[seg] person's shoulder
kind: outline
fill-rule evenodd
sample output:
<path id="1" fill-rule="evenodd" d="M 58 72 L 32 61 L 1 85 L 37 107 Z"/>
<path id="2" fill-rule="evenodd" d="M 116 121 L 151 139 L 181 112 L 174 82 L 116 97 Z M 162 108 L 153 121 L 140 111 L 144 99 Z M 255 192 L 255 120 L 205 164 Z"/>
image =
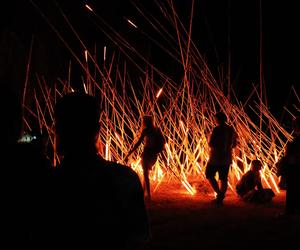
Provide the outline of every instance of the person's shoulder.
<path id="1" fill-rule="evenodd" d="M 114 175 L 115 176 L 121 178 L 129 178 L 133 179 L 138 178 L 138 176 L 136 172 L 131 168 L 128 166 L 115 162 L 110 161 L 106 161 L 104 160 L 106 165 L 107 165 Z"/>

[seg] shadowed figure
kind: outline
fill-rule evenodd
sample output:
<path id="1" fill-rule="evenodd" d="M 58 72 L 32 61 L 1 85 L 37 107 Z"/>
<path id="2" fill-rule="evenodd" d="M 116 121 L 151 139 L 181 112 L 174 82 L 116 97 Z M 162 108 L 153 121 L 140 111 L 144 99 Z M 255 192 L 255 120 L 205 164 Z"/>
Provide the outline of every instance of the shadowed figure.
<path id="1" fill-rule="evenodd" d="M 100 113 L 98 104 L 95 97 L 80 93 L 71 93 L 64 96 L 57 102 L 55 110 L 56 130 L 59 151 L 62 157 L 61 163 L 57 168 L 57 215 L 54 220 L 57 225 L 56 230 L 56 238 L 53 248 L 58 247 L 68 249 L 78 248 L 83 249 L 101 249 L 102 245 L 109 249 L 138 249 L 148 240 L 149 232 L 148 217 L 143 198 L 143 190 L 138 175 L 129 167 L 105 160 L 98 154 L 97 143 L 100 128 L 99 121 Z"/>
<path id="2" fill-rule="evenodd" d="M 152 116 L 143 116 L 143 126 L 141 134 L 138 140 L 127 154 L 125 158 L 125 163 L 129 157 L 140 145 L 144 140 L 144 146 L 143 151 L 141 157 L 141 162 L 143 170 L 144 182 L 144 189 L 146 193 L 149 200 L 151 199 L 151 192 L 149 176 L 149 171 L 151 171 L 158 158 L 158 154 L 163 150 L 165 144 L 165 140 L 163 135 L 160 129 L 154 125 Z"/>
<path id="3" fill-rule="evenodd" d="M 300 115 L 293 120 L 293 129 L 294 129 L 293 133 L 294 137 L 293 141 L 288 143 L 286 149 L 285 154 L 280 160 L 277 164 L 277 168 L 278 170 L 277 175 L 285 178 L 286 186 L 286 195 L 285 210 L 283 215 L 289 216 L 300 215 L 300 187 L 299 183 L 300 175 Z"/>
<path id="4" fill-rule="evenodd" d="M 47 221 L 48 213 L 48 203 L 50 186 L 51 168 L 50 164 L 44 155 L 43 150 L 40 144 L 39 137 L 33 140 L 21 141 L 22 133 L 22 114 L 21 99 L 16 90 L 7 85 L 1 87 L 1 93 L 0 104 L 2 119 L 1 126 L 3 130 L 1 155 L 1 159 L 4 165 L 1 172 L 1 223 L 2 231 L 1 249 L 40 249 L 41 242 L 46 243 L 48 225 Z M 31 138 L 29 134 L 27 138 Z"/>
<path id="5" fill-rule="evenodd" d="M 237 193 L 244 201 L 254 203 L 265 203 L 270 202 L 275 195 L 271 188 L 263 188 L 263 184 L 262 186 L 260 171 L 262 167 L 262 163 L 258 160 L 253 160 L 251 163 L 251 169 L 246 172 L 237 183 L 236 188 Z"/>
<path id="6" fill-rule="evenodd" d="M 226 123 L 227 119 L 226 115 L 222 112 L 218 112 L 215 116 L 216 121 L 217 125 L 213 130 L 209 140 L 210 154 L 209 160 L 206 169 L 206 177 L 209 181 L 214 191 L 216 192 L 217 196 L 214 201 L 218 204 L 222 204 L 227 190 L 228 183 L 228 175 L 230 166 L 232 162 L 232 150 L 237 144 L 237 136 L 233 128 Z M 217 172 L 221 183 L 221 187 L 220 188 L 215 176 Z"/>

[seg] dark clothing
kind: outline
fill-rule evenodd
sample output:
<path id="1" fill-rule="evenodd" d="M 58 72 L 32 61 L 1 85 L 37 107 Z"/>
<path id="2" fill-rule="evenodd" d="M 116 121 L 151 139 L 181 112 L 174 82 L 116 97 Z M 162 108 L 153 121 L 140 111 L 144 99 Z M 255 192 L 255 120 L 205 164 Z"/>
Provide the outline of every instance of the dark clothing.
<path id="1" fill-rule="evenodd" d="M 239 195 L 242 196 L 249 192 L 250 191 L 256 188 L 258 189 L 262 189 L 261 178 L 260 179 L 260 174 L 261 173 L 250 170 L 244 174 L 238 182 L 236 186 L 236 190 Z"/>
<path id="2" fill-rule="evenodd" d="M 270 189 L 263 189 L 261 181 L 261 179 L 259 171 L 255 171 L 249 170 L 250 171 L 246 172 L 238 182 L 236 186 L 236 190 L 238 194 L 244 201 L 256 203 L 263 203 L 271 201 L 274 196 L 275 196 L 274 192 Z"/>
<path id="3" fill-rule="evenodd" d="M 47 244 L 47 235 L 50 231 L 48 227 L 48 216 L 50 212 L 49 207 L 49 199 L 52 189 L 51 185 L 52 169 L 49 162 L 44 156 L 39 146 L 32 143 L 26 144 L 17 144 L 7 148 L 5 157 L 9 163 L 2 173 L 1 183 L 3 186 L 2 191 L 3 193 L 1 205 L 3 218 L 1 225 L 3 228 L 2 233 L 3 239 L 7 242 L 2 249 L 41 249 L 41 244 Z"/>
<path id="4" fill-rule="evenodd" d="M 209 141 L 210 151 L 210 155 L 208 163 L 206 169 L 206 178 L 214 178 L 216 173 L 218 172 L 220 180 L 225 181 L 227 180 L 230 166 L 232 162 L 232 150 L 236 145 L 237 141 L 235 132 L 232 127 L 226 124 L 222 124 L 214 128 Z"/>
<path id="5" fill-rule="evenodd" d="M 286 150 L 285 156 L 279 161 L 277 166 L 278 170 L 278 175 L 285 179 L 286 185 L 286 207 L 285 209 L 287 214 L 291 214 L 300 213 L 300 187 L 299 183 L 300 177 L 300 136 L 296 136 L 293 141 L 288 144 Z"/>
<path id="6" fill-rule="evenodd" d="M 57 208 L 58 213 L 54 220 L 57 225 L 57 239 L 54 243 L 54 249 L 58 246 L 67 249 L 79 248 L 84 249 L 99 249 L 104 245 L 108 249 L 139 249 L 140 246 L 145 243 L 149 236 L 148 219 L 143 196 L 143 190 L 138 176 L 131 168 L 115 163 L 106 161 L 97 155 L 85 157 L 80 156 L 75 159 L 71 159 L 65 158 L 60 166 L 57 170 L 56 180 L 57 184 L 57 195 L 58 199 Z"/>
<path id="7" fill-rule="evenodd" d="M 230 165 L 232 162 L 232 150 L 236 145 L 237 141 L 236 134 L 233 128 L 227 124 L 224 124 L 217 126 L 214 128 L 210 138 L 209 144 L 210 148 L 210 153 L 209 164 L 214 165 Z"/>
<path id="8" fill-rule="evenodd" d="M 229 172 L 229 169 L 230 165 L 213 165 L 209 163 L 208 163 L 206 167 L 205 174 L 207 178 L 214 178 L 217 172 L 218 172 L 219 176 L 219 179 L 225 181 L 227 180 Z"/>

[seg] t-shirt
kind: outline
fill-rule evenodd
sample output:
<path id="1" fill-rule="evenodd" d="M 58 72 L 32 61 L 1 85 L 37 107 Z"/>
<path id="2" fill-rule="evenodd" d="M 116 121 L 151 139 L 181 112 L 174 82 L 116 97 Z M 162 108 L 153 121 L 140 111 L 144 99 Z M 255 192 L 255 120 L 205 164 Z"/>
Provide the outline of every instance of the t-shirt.
<path id="1" fill-rule="evenodd" d="M 213 165 L 226 165 L 231 164 L 232 160 L 232 150 L 236 145 L 237 141 L 237 137 L 235 132 L 233 128 L 230 126 L 226 124 L 222 125 L 220 125 L 215 127 L 211 135 L 209 143 L 210 149 L 210 154 L 209 163 Z"/>

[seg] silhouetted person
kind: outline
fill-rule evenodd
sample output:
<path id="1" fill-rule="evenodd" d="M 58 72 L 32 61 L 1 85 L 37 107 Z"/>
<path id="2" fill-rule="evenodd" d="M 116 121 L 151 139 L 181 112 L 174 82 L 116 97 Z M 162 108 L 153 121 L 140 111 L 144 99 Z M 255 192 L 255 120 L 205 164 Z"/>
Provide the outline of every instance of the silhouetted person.
<path id="1" fill-rule="evenodd" d="M 244 201 L 254 203 L 265 203 L 270 202 L 275 195 L 272 189 L 267 188 L 263 188 L 263 184 L 262 186 L 260 171 L 262 167 L 262 163 L 258 160 L 253 160 L 251 163 L 251 167 L 241 178 L 236 185 L 236 191 L 237 193 Z"/>
<path id="2" fill-rule="evenodd" d="M 217 195 L 214 201 L 218 204 L 222 204 L 227 190 L 228 175 L 230 166 L 232 162 L 232 149 L 236 146 L 237 142 L 237 137 L 235 132 L 233 128 L 226 123 L 227 119 L 226 115 L 222 112 L 218 112 L 215 116 L 217 125 L 213 130 L 209 140 L 210 154 L 208 163 L 206 167 L 206 177 L 209 181 L 213 189 Z M 221 186 L 220 188 L 215 176 L 218 171 L 220 183 L 221 181 Z"/>
<path id="3" fill-rule="evenodd" d="M 285 154 L 277 164 L 278 171 L 278 175 L 284 177 L 286 182 L 286 201 L 284 215 L 300 215 L 300 187 L 299 183 L 300 177 L 300 117 L 296 117 L 293 122 L 294 132 L 294 138 L 292 142 L 288 143 L 286 149 Z"/>
<path id="4" fill-rule="evenodd" d="M 143 151 L 141 157 L 141 162 L 143 170 L 144 182 L 144 188 L 149 199 L 151 199 L 151 193 L 149 175 L 149 171 L 151 171 L 158 158 L 158 154 L 163 150 L 165 144 L 165 140 L 163 135 L 160 129 L 154 125 L 152 116 L 143 116 L 143 126 L 141 134 L 138 140 L 133 147 L 128 153 L 125 158 L 125 163 L 129 157 L 140 145 L 144 140 L 144 146 Z"/>
<path id="5" fill-rule="evenodd" d="M 97 143 L 100 126 L 99 122 L 100 114 L 98 103 L 94 97 L 81 93 L 71 93 L 62 97 L 57 103 L 55 109 L 56 130 L 58 145 L 62 159 L 57 169 L 57 218 L 53 221 L 57 224 L 53 249 L 58 247 L 62 249 L 103 249 L 138 249 L 149 239 L 149 229 L 147 213 L 144 202 L 142 185 L 137 174 L 129 167 L 105 160 L 98 154 Z"/>
<path id="6" fill-rule="evenodd" d="M 22 116 L 21 99 L 13 88 L 2 86 L 2 92 L 0 100 L 1 105 L 2 127 L 2 155 L 1 160 L 5 164 L 1 171 L 1 216 L 2 238 L 1 242 L 4 246 L 1 249 L 40 249 L 41 242 L 45 242 L 46 236 L 48 210 L 47 201 L 49 197 L 50 165 L 43 153 L 40 147 L 38 139 L 28 135 L 28 140 L 22 142 L 18 142 L 22 136 Z"/>

